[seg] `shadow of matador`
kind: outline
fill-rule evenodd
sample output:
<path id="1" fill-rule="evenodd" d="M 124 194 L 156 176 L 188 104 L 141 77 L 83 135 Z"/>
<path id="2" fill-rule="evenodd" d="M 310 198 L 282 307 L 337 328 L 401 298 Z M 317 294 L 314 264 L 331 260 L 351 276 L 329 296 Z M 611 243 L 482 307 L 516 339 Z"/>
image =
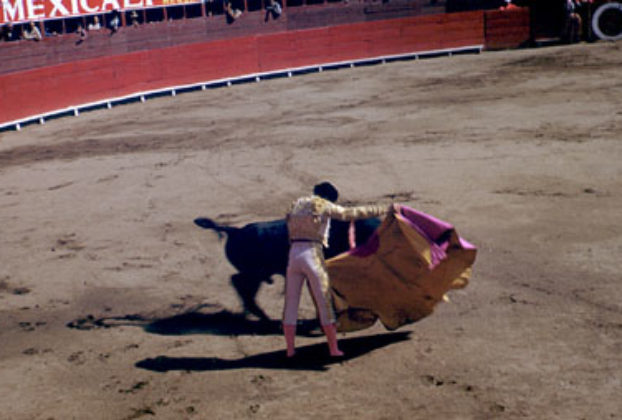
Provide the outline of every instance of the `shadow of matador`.
<path id="1" fill-rule="evenodd" d="M 316 344 L 297 348 L 296 355 L 292 358 L 286 358 L 284 350 L 270 352 L 242 358 L 229 360 L 215 357 L 175 357 L 161 356 L 145 359 L 136 363 L 136 367 L 158 372 L 164 372 L 176 370 L 191 371 L 212 371 L 251 368 L 324 371 L 328 369 L 329 365 L 353 359 L 383 347 L 410 339 L 410 332 L 397 332 L 361 337 L 349 338 L 340 340 L 340 348 L 345 351 L 345 356 L 339 358 L 331 357 L 326 350 L 324 343 Z"/>

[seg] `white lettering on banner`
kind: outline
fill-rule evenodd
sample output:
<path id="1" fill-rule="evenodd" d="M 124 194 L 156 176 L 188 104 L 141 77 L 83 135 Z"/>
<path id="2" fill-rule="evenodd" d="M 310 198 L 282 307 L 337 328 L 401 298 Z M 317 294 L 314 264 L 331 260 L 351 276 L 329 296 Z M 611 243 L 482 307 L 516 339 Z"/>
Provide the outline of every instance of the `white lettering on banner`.
<path id="1" fill-rule="evenodd" d="M 120 9 L 120 6 L 117 0 L 103 0 L 101 8 L 103 10 L 111 10 Z M 109 5 L 112 7 L 109 9 L 107 9 L 107 5 Z"/>
<path id="2" fill-rule="evenodd" d="M 132 0 L 125 0 L 123 1 L 124 5 L 124 8 L 139 8 L 143 7 L 143 1 L 141 0 L 139 0 L 135 3 L 132 2 Z"/>
<path id="3" fill-rule="evenodd" d="M 0 0 L 0 23 L 33 20 L 61 18 L 104 12 L 112 10 L 137 9 L 156 6 L 163 7 L 175 4 L 189 4 L 194 3 L 199 4 L 203 1 L 211 1 L 209 0 Z"/>
<path id="4" fill-rule="evenodd" d="M 49 15 L 49 17 L 53 17 L 57 16 L 57 13 L 61 15 L 62 16 L 68 16 L 69 12 L 66 7 L 62 4 L 61 0 L 50 0 L 53 6 L 54 6 Z"/>
<path id="5" fill-rule="evenodd" d="M 80 7 L 85 11 L 89 13 L 93 13 L 99 11 L 99 8 L 97 7 L 90 7 L 88 0 L 80 0 Z"/>
<path id="6" fill-rule="evenodd" d="M 24 6 L 22 0 L 15 0 L 15 3 L 12 5 L 10 0 L 5 0 L 7 1 L 3 1 L 3 20 L 5 21 L 24 20 L 25 16 L 24 15 Z"/>
<path id="7" fill-rule="evenodd" d="M 44 4 L 35 4 L 35 2 L 39 2 L 41 0 L 27 0 L 26 6 L 28 19 L 34 20 L 45 17 Z"/>

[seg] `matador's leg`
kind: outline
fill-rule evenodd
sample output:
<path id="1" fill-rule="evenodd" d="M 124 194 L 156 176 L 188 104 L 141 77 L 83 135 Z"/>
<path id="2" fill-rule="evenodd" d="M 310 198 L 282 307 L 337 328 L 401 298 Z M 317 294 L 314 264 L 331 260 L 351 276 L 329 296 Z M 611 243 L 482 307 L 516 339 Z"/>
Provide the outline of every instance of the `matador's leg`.
<path id="1" fill-rule="evenodd" d="M 296 325 L 298 314 L 298 310 L 301 294 L 302 287 L 305 279 L 303 272 L 298 269 L 295 264 L 288 266 L 285 288 L 285 301 L 283 313 L 283 324 L 288 325 Z"/>
<path id="2" fill-rule="evenodd" d="M 283 313 L 283 328 L 287 349 L 287 357 L 292 357 L 295 353 L 295 345 L 296 325 L 299 305 L 302 287 L 305 279 L 303 273 L 298 265 L 295 261 L 290 261 L 287 270 L 285 292 L 285 303 Z"/>
<path id="3" fill-rule="evenodd" d="M 313 261 L 307 266 L 305 272 L 310 290 L 314 300 L 322 328 L 326 336 L 331 356 L 343 356 L 343 352 L 340 351 L 337 344 L 335 320 L 332 304 L 330 297 L 329 280 L 321 250 L 319 248 L 319 252 L 313 254 Z"/>

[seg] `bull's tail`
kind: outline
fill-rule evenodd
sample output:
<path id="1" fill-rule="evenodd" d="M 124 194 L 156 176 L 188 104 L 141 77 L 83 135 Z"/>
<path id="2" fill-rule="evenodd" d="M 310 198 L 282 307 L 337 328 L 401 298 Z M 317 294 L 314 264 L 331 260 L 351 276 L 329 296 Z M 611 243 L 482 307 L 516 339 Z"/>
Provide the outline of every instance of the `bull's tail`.
<path id="1" fill-rule="evenodd" d="M 211 219 L 207 218 L 196 218 L 194 221 L 195 224 L 201 228 L 214 230 L 218 234 L 219 238 L 223 239 L 223 233 L 229 234 L 232 232 L 237 230 L 239 228 L 221 225 Z"/>

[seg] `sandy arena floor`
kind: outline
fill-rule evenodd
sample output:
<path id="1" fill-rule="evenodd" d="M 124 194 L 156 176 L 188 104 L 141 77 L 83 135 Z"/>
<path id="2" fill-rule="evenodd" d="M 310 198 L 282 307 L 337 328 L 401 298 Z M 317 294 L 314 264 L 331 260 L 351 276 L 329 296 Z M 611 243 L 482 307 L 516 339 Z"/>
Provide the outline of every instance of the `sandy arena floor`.
<path id="1" fill-rule="evenodd" d="M 153 100 L 57 120 L 0 135 L 0 415 L 2 419 L 389 419 L 622 419 L 622 264 L 622 43 L 599 43 L 431 59 L 327 72 Z M 234 271 L 223 254 L 224 241 L 192 224 L 201 215 L 234 225 L 282 217 L 289 201 L 325 179 L 339 186 L 344 203 L 400 202 L 445 219 L 480 248 L 471 284 L 423 321 L 390 333 L 379 326 L 340 338 L 348 357 L 337 364 L 327 358 L 322 336 L 298 337 L 300 349 L 316 356 L 294 365 L 285 363 L 283 337 L 252 319 L 240 319 L 240 302 L 228 279 Z M 282 308 L 283 278 L 261 288 L 257 302 L 276 320 Z M 305 294 L 300 317 L 314 318 L 313 305 Z"/>

